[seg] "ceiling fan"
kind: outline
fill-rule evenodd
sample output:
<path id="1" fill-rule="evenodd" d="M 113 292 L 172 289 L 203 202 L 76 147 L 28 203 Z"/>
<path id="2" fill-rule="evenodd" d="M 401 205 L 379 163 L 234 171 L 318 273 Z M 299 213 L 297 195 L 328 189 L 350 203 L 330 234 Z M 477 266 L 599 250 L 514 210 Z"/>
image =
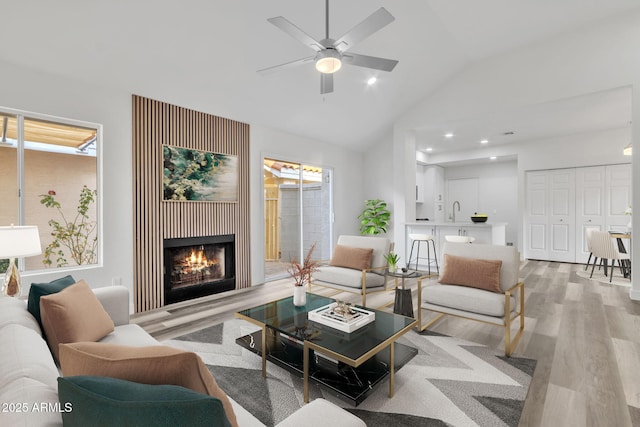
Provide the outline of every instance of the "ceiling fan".
<path id="1" fill-rule="evenodd" d="M 353 53 L 349 51 L 355 45 L 395 20 L 393 16 L 384 8 L 380 8 L 341 37 L 335 40 L 329 37 L 329 0 L 326 0 L 325 38 L 319 41 L 309 35 L 285 18 L 281 16 L 268 19 L 269 22 L 316 52 L 315 55 L 282 64 L 259 70 L 258 73 L 265 75 L 314 61 L 316 69 L 321 73 L 321 87 L 320 94 L 333 93 L 333 74 L 340 69 L 343 63 L 362 67 L 391 72 L 399 61 Z"/>

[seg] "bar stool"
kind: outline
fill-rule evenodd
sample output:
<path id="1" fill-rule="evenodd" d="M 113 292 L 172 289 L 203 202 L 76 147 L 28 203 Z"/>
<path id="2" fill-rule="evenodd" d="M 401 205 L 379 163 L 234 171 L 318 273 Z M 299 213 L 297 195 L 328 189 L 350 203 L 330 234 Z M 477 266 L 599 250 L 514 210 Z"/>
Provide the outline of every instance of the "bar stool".
<path id="1" fill-rule="evenodd" d="M 427 247 L 427 257 L 422 257 L 422 259 L 427 259 L 428 273 L 431 274 L 431 264 L 435 262 L 436 270 L 439 275 L 439 269 L 435 245 L 435 238 L 433 235 L 423 234 L 409 234 L 409 238 L 412 240 L 412 244 L 409 259 L 407 263 L 407 269 L 410 266 L 413 256 L 414 247 L 417 243 L 418 245 L 416 253 L 417 253 L 415 260 L 415 270 L 418 271 L 418 263 L 420 258 L 419 254 L 421 242 L 425 242 Z M 430 251 L 431 248 L 429 244 L 433 247 L 434 259 L 432 262 Z"/>
<path id="2" fill-rule="evenodd" d="M 463 243 L 473 243 L 475 240 L 475 238 L 470 236 L 450 235 L 446 235 L 444 239 L 448 242 Z"/>

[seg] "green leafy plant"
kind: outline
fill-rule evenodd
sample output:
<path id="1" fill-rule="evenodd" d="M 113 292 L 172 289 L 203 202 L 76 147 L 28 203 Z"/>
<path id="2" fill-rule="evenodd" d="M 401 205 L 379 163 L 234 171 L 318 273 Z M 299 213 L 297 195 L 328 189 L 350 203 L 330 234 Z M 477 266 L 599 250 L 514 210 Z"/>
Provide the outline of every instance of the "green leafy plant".
<path id="1" fill-rule="evenodd" d="M 43 255 L 43 264 L 48 267 L 55 263 L 58 268 L 69 264 L 68 256 L 78 265 L 97 263 L 97 242 L 98 238 L 96 232 L 97 222 L 91 219 L 88 213 L 91 207 L 96 202 L 97 191 L 90 189 L 84 185 L 80 193 L 79 202 L 72 220 L 68 220 L 63 211 L 61 204 L 55 199 L 56 193 L 53 189 L 46 194 L 40 196 L 40 203 L 47 208 L 56 209 L 61 217 L 60 221 L 53 219 L 49 220 L 48 224 L 51 228 L 51 235 L 54 239 L 45 249 Z"/>
<path id="2" fill-rule="evenodd" d="M 388 232 L 387 231 L 387 225 L 389 224 L 391 213 L 387 208 L 387 204 L 385 201 L 378 199 L 370 199 L 365 201 L 365 208 L 362 213 L 357 217 L 360 219 L 360 231 L 362 235 L 374 235 Z"/>
<path id="3" fill-rule="evenodd" d="M 400 259 L 399 255 L 393 252 L 389 252 L 388 254 L 384 255 L 384 258 L 387 262 L 389 266 L 389 270 L 393 272 L 394 271 L 395 271 Z"/>

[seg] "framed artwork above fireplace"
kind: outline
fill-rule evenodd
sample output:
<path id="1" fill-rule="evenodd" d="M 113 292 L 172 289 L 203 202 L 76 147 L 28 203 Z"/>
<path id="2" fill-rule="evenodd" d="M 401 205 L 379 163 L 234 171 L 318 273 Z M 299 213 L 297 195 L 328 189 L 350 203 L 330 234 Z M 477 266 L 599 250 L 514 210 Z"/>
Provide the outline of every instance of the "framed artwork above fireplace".
<path id="1" fill-rule="evenodd" d="M 216 202 L 238 202 L 238 156 L 184 148 L 167 145 L 163 145 L 163 201 L 193 201 Z"/>

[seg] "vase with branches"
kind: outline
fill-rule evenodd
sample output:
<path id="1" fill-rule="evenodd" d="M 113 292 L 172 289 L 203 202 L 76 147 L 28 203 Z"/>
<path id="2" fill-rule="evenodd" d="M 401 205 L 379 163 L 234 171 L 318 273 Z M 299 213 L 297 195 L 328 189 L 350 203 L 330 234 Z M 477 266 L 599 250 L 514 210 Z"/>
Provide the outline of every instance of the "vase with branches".
<path id="1" fill-rule="evenodd" d="M 89 212 L 96 199 L 97 191 L 89 189 L 85 184 L 81 190 L 78 204 L 75 214 L 71 217 L 66 217 L 61 204 L 56 198 L 56 192 L 52 189 L 46 194 L 40 195 L 40 203 L 46 207 L 57 210 L 59 215 L 60 219 L 52 219 L 48 221 L 53 239 L 45 249 L 43 255 L 43 264 L 48 267 L 55 263 L 58 268 L 69 264 L 68 256 L 78 265 L 93 264 L 97 263 L 97 245 L 98 239 L 96 231 L 97 222 L 90 217 Z"/>
<path id="2" fill-rule="evenodd" d="M 316 246 L 315 242 L 309 249 L 304 259 L 301 264 L 295 257 L 291 258 L 287 271 L 294 280 L 294 305 L 298 306 L 302 306 L 306 304 L 306 292 L 305 287 L 311 280 L 312 273 L 318 270 L 320 262 L 312 259 L 312 254 Z"/>

